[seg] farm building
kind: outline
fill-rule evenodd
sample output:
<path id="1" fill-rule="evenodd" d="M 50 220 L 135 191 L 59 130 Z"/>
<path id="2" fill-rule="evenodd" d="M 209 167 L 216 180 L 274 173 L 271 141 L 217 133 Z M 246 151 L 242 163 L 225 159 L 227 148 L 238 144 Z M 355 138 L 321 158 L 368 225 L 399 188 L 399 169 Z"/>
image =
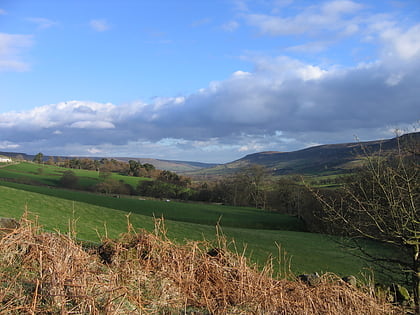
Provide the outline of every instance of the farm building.
<path id="1" fill-rule="evenodd" d="M 0 157 L 0 163 L 6 163 L 11 162 L 13 161 L 9 158 L 4 157 Z"/>

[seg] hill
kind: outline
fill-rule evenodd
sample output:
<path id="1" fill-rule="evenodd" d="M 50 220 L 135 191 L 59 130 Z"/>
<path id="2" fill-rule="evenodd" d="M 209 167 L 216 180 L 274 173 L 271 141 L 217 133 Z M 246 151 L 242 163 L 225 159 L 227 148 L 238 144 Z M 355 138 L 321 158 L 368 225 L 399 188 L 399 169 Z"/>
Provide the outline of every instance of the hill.
<path id="1" fill-rule="evenodd" d="M 152 164 L 156 168 L 162 170 L 166 170 L 174 172 L 188 172 L 215 167 L 220 164 L 212 163 L 201 163 L 203 162 L 186 161 L 170 160 L 147 158 L 129 157 L 87 157 L 94 160 L 100 160 L 104 158 L 109 159 L 115 159 L 115 160 L 128 162 L 130 160 L 134 160 L 139 162 L 143 164 L 147 163 Z M 21 159 L 28 161 L 32 161 L 34 159 L 35 155 L 28 154 L 19 152 L 0 152 L 0 156 Z M 52 156 L 54 158 L 66 159 L 81 158 L 77 156 Z M 51 157 L 46 155 L 42 158 L 46 161 Z"/>
<path id="2" fill-rule="evenodd" d="M 215 167 L 220 164 L 211 163 L 207 163 L 188 161 L 166 160 L 147 158 L 136 158 L 120 157 L 116 160 L 124 161 L 135 160 L 143 164 L 148 163 L 154 165 L 156 169 L 166 170 L 179 173 L 188 172 Z"/>
<path id="3" fill-rule="evenodd" d="M 225 175 L 234 173 L 252 164 L 257 164 L 263 166 L 272 171 L 273 175 L 304 174 L 335 173 L 333 172 L 342 173 L 358 165 L 363 157 L 363 149 L 370 153 L 378 152 L 380 150 L 397 150 L 398 146 L 397 137 L 392 139 L 350 143 L 321 145 L 291 152 L 281 152 L 275 151 L 263 152 L 251 154 L 232 162 L 214 167 L 189 173 L 189 175 Z M 403 135 L 399 139 L 400 143 L 409 143 L 418 146 L 420 142 L 420 132 Z"/>

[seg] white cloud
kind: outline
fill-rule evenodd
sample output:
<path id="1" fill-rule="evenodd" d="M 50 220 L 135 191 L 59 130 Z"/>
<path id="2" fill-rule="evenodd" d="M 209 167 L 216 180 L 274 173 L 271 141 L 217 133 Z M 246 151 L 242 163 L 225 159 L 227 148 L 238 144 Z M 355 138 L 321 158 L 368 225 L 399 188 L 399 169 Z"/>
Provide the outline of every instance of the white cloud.
<path id="1" fill-rule="evenodd" d="M 90 154 L 97 154 L 102 153 L 104 152 L 100 149 L 94 148 L 90 148 L 86 150 L 88 151 L 87 152 Z"/>
<path id="2" fill-rule="evenodd" d="M 29 129 L 56 128 L 53 130 L 58 130 L 57 127 L 69 125 L 83 121 L 110 121 L 112 117 L 112 113 L 115 106 L 109 103 L 105 104 L 92 102 L 74 101 L 68 101 L 70 102 L 65 102 L 37 107 L 31 110 L 22 112 L 12 112 L 0 114 L 0 127 L 11 127 L 22 130 Z"/>
<path id="3" fill-rule="evenodd" d="M 21 146 L 18 144 L 16 144 L 9 141 L 0 141 L 0 149 L 3 150 L 13 150 L 18 148 Z"/>
<path id="4" fill-rule="evenodd" d="M 6 15 L 7 13 L 4 9 L 0 9 L 0 15 Z"/>
<path id="5" fill-rule="evenodd" d="M 113 123 L 106 121 L 79 121 L 72 123 L 70 126 L 70 128 L 89 129 L 111 129 L 115 128 L 115 125 Z"/>
<path id="6" fill-rule="evenodd" d="M 243 77 L 247 77 L 251 75 L 251 73 L 249 72 L 239 70 L 235 72 L 231 75 L 234 77 L 239 78 Z"/>
<path id="7" fill-rule="evenodd" d="M 23 59 L 21 55 L 27 48 L 31 47 L 33 43 L 33 39 L 31 35 L 24 35 L 14 34 L 0 33 L 0 71 L 27 71 L 30 67 L 28 63 L 22 60 Z"/>
<path id="8" fill-rule="evenodd" d="M 89 23 L 92 29 L 98 32 L 102 32 L 106 31 L 110 29 L 110 27 L 108 23 L 105 19 L 94 19 L 89 22 Z"/>
<path id="9" fill-rule="evenodd" d="M 257 13 L 251 13 L 243 15 L 248 24 L 256 27 L 264 34 L 275 36 L 285 35 L 314 34 L 321 31 L 328 32 L 340 30 L 344 34 L 352 34 L 358 30 L 357 22 L 349 15 L 363 9 L 363 6 L 355 2 L 344 0 L 338 0 L 310 6 L 294 16 L 273 15 Z"/>
<path id="10" fill-rule="evenodd" d="M 233 32 L 239 27 L 239 23 L 236 21 L 230 21 L 226 23 L 221 26 L 223 30 L 230 32 Z"/>
<path id="11" fill-rule="evenodd" d="M 40 30 L 47 29 L 57 25 L 57 22 L 53 21 L 49 19 L 36 17 L 31 17 L 33 18 L 27 18 L 28 21 L 35 23 Z"/>
<path id="12" fill-rule="evenodd" d="M 363 8 L 363 5 L 360 4 L 352 1 L 346 0 L 335 0 L 337 1 L 326 2 L 326 3 L 322 5 L 321 10 L 325 15 L 330 16 L 352 13 L 353 13 Z"/>
<path id="13" fill-rule="evenodd" d="M 412 59 L 420 56 L 420 24 L 416 24 L 405 31 L 395 27 L 390 27 L 381 32 L 380 36 L 384 42 L 387 47 L 387 52 L 390 58 L 397 57 L 406 60 Z"/>

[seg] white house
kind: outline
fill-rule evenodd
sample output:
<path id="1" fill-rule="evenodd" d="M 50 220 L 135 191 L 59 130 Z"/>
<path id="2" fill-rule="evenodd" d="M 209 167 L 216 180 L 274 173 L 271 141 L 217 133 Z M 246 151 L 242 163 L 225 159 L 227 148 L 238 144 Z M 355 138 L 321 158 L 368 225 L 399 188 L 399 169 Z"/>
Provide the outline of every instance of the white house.
<path id="1" fill-rule="evenodd" d="M 13 161 L 9 158 L 1 157 L 0 157 L 0 163 L 3 162 L 4 163 L 8 163 Z"/>

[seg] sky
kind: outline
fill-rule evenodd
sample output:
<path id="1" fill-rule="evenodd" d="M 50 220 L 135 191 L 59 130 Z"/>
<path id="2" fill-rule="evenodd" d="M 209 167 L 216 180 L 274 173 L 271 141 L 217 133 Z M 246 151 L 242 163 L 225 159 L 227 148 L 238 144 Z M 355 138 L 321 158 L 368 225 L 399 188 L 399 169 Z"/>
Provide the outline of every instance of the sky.
<path id="1" fill-rule="evenodd" d="M 287 0 L 61 0 L 0 0 L 0 151 L 19 152 L 30 154 L 115 157 L 136 157 L 219 163 L 230 162 L 252 153 L 264 151 L 293 151 L 315 145 L 392 138 L 396 129 L 406 132 L 418 130 L 420 118 L 420 0 L 313 1 Z"/>

